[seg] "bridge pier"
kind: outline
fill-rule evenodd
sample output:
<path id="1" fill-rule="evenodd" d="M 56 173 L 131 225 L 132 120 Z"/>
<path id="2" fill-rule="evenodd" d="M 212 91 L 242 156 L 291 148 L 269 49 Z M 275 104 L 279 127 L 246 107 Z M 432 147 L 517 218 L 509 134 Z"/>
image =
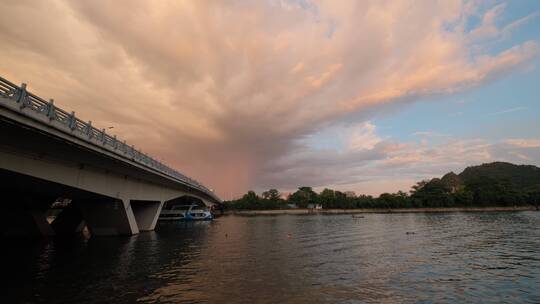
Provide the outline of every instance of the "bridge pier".
<path id="1" fill-rule="evenodd" d="M 3 215 L 0 221 L 2 226 L 1 233 L 3 236 L 10 237 L 30 237 L 53 236 L 55 233 L 47 221 L 46 216 L 46 211 L 50 203 L 37 198 L 25 197 L 8 196 L 8 201 L 2 204 L 3 211 Z"/>
<path id="2" fill-rule="evenodd" d="M 149 231 L 154 230 L 160 213 L 163 206 L 163 203 L 159 201 L 142 201 L 132 200 L 131 205 L 138 227 L 140 231 Z"/>
<path id="3" fill-rule="evenodd" d="M 75 201 L 74 201 L 59 213 L 51 224 L 51 226 L 56 234 L 57 235 L 69 235 L 82 232 L 86 224 L 79 206 Z"/>
<path id="4" fill-rule="evenodd" d="M 84 219 L 91 234 L 97 236 L 128 235 L 138 234 L 139 230 L 137 224 L 130 202 L 126 200 L 119 200 L 108 201 L 82 201 L 78 202 Z"/>

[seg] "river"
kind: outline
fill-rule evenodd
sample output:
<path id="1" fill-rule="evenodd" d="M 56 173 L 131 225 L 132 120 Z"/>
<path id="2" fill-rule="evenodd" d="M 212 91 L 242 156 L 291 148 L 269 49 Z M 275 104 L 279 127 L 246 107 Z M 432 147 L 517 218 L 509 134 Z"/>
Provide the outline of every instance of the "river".
<path id="1" fill-rule="evenodd" d="M 188 223 L 159 223 L 156 231 L 129 237 L 82 237 L 36 241 L 2 240 L 2 282 L 0 303 L 308 303 L 371 303 L 424 302 L 450 303 L 475 302 L 540 303 L 540 212 L 521 212 L 374 214 L 366 214 L 361 218 L 343 215 L 224 216 L 212 222 Z"/>

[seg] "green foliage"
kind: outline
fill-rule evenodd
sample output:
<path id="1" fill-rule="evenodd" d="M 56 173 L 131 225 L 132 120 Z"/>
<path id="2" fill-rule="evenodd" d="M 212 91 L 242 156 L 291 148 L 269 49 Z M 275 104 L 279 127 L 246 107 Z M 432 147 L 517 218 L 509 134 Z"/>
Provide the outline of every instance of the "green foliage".
<path id="1" fill-rule="evenodd" d="M 313 204 L 317 203 L 317 193 L 313 191 L 311 187 L 300 187 L 297 191 L 289 195 L 288 199 L 289 203 L 294 204 L 301 208 L 306 208 L 309 204 Z"/>
<path id="2" fill-rule="evenodd" d="M 262 197 L 260 197 L 253 191 L 249 191 L 241 198 L 236 200 L 224 202 L 225 207 L 229 209 L 246 210 L 263 210 L 282 209 L 286 207 L 286 201 L 281 198 L 281 195 L 277 189 L 271 189 L 262 193 Z"/>
<path id="3" fill-rule="evenodd" d="M 276 189 L 271 189 L 262 193 L 263 198 L 268 200 L 275 201 L 279 200 L 281 196 L 281 193 Z"/>
<path id="4" fill-rule="evenodd" d="M 440 179 L 435 178 L 428 182 L 423 181 L 417 184 L 417 186 L 423 183 L 422 187 L 417 187 L 417 190 L 413 192 L 412 196 L 411 196 L 415 203 L 415 207 L 453 207 L 455 202 L 453 198 L 453 194 L 447 185 Z"/>
<path id="5" fill-rule="evenodd" d="M 377 206 L 375 207 L 382 208 L 407 208 L 411 206 L 411 202 L 408 196 L 405 192 L 399 191 L 396 193 L 385 193 L 381 194 L 377 200 Z"/>
<path id="6" fill-rule="evenodd" d="M 429 181 L 423 181 L 414 186 L 412 191 L 413 205 L 425 207 L 479 206 L 506 206 L 535 204 L 536 200 L 535 189 L 539 189 L 540 181 L 540 169 L 534 166 L 520 166 L 507 163 L 497 162 L 467 168 L 461 173 L 457 175 L 452 172 L 447 174 L 441 179 L 436 178 Z"/>
<path id="7" fill-rule="evenodd" d="M 481 178 L 490 178 L 496 180 L 504 180 L 512 186 L 520 189 L 523 191 L 527 192 L 536 188 L 540 185 L 540 168 L 529 165 L 515 165 L 510 163 L 500 162 L 493 162 L 495 163 L 483 164 L 479 166 L 474 166 L 466 168 L 459 176 L 465 183 L 470 180 Z"/>
<path id="8" fill-rule="evenodd" d="M 383 193 L 377 199 L 367 195 L 351 196 L 349 197 L 342 192 L 326 188 L 318 194 L 310 187 L 301 187 L 295 192 L 289 195 L 287 200 L 282 199 L 278 190 L 271 189 L 262 193 L 262 197 L 257 196 L 256 192 L 250 191 L 240 199 L 224 203 L 229 209 L 246 209 L 255 210 L 288 208 L 288 204 L 294 204 L 300 208 L 305 208 L 310 204 L 322 204 L 324 209 L 379 208 L 409 208 L 446 207 L 492 206 L 540 205 L 540 168 L 533 166 L 515 165 L 507 163 L 496 162 L 467 168 L 458 175 L 452 172 L 445 175 L 440 179 L 424 180 L 419 182 L 411 187 L 410 195 L 401 191 L 394 193 Z"/>
<path id="9" fill-rule="evenodd" d="M 344 209 L 359 208 L 358 202 L 360 198 L 356 197 L 348 197 L 345 193 L 335 190 L 326 188 L 318 195 L 318 203 L 321 204 L 324 209 Z"/>

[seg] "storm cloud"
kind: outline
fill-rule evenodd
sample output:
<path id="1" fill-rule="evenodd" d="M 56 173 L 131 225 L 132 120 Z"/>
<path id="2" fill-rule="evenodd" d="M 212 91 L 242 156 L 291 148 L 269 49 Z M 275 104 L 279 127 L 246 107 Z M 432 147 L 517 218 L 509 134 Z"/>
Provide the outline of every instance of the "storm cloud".
<path id="1" fill-rule="evenodd" d="M 44 97 L 53 98 L 60 107 L 77 110 L 77 115 L 103 127 L 114 126 L 114 133 L 215 189 L 227 198 L 253 188 L 280 187 L 289 190 L 301 185 L 325 186 L 362 184 L 392 180 L 392 174 L 404 174 L 412 179 L 461 166 L 466 162 L 449 157 L 450 149 L 460 149 L 460 141 L 438 147 L 406 143 L 378 137 L 374 128 L 369 122 L 371 113 L 406 105 L 427 96 L 450 94 L 478 86 L 525 65 L 539 52 L 539 45 L 533 41 L 526 41 L 493 54 L 483 50 L 482 44 L 509 34 L 519 22 L 499 28 L 492 22 L 504 7 L 494 7 L 483 13 L 477 1 L 161 1 L 8 1 L 0 2 L 0 74 L 15 81 L 28 82 L 31 90 Z M 539 157 L 518 142 L 474 143 L 469 161 L 487 161 L 495 157 Z M 310 136 L 341 125 L 349 131 L 343 149 L 315 148 L 309 141 Z M 482 22 L 472 29 L 466 27 L 467 17 L 483 14 Z M 408 170 L 413 163 L 417 173 Z"/>

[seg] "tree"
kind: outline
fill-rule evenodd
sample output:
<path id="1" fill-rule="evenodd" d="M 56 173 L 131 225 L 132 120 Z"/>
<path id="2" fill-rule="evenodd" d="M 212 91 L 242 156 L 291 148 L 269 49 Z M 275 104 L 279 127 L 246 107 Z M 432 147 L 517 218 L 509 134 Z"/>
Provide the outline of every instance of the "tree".
<path id="1" fill-rule="evenodd" d="M 302 208 L 306 208 L 309 204 L 315 204 L 317 201 L 317 193 L 314 192 L 311 187 L 300 187 L 297 191 L 288 196 L 288 201 L 291 203 L 295 204 L 300 207 Z"/>
<path id="2" fill-rule="evenodd" d="M 258 199 L 258 197 L 256 193 L 254 191 L 250 190 L 242 197 L 242 201 L 243 200 L 248 203 L 253 204 L 257 203 Z"/>
<path id="3" fill-rule="evenodd" d="M 375 207 L 375 201 L 373 197 L 369 195 L 359 195 L 354 199 L 355 203 L 354 208 L 371 208 Z"/>
<path id="4" fill-rule="evenodd" d="M 326 209 L 335 208 L 336 206 L 336 202 L 335 191 L 327 188 L 326 188 L 319 194 L 318 199 L 319 203 Z"/>
<path id="5" fill-rule="evenodd" d="M 271 189 L 262 193 L 263 198 L 268 200 L 277 201 L 280 199 L 281 195 L 281 193 L 276 189 Z"/>
<path id="6" fill-rule="evenodd" d="M 255 192 L 250 190 L 239 199 L 235 201 L 231 202 L 235 209 L 260 209 L 259 198 Z"/>
<path id="7" fill-rule="evenodd" d="M 377 207 L 384 208 L 403 208 L 410 207 L 409 199 L 408 195 L 404 192 L 402 191 L 398 191 L 398 193 L 385 193 L 381 194 L 377 200 Z"/>
<path id="8" fill-rule="evenodd" d="M 449 191 L 441 181 L 439 178 L 435 178 L 428 182 L 423 181 L 418 183 L 415 188 L 413 185 L 414 192 L 413 190 L 411 197 L 414 201 L 415 206 L 421 205 L 423 207 L 449 207 L 453 205 L 453 199 Z"/>
<path id="9" fill-rule="evenodd" d="M 285 202 L 281 197 L 281 193 L 276 189 L 271 189 L 262 193 L 263 200 L 261 200 L 261 204 L 262 204 L 261 208 L 266 209 L 279 209 L 283 207 L 285 207 Z"/>
<path id="10" fill-rule="evenodd" d="M 410 192 L 412 194 L 414 194 L 423 189 L 429 182 L 429 180 L 424 180 L 417 182 L 417 184 L 412 186 Z"/>
<path id="11" fill-rule="evenodd" d="M 348 200 L 345 193 L 341 192 L 336 190 L 335 192 L 334 190 L 335 198 L 335 207 L 337 208 L 344 209 L 349 207 Z"/>

